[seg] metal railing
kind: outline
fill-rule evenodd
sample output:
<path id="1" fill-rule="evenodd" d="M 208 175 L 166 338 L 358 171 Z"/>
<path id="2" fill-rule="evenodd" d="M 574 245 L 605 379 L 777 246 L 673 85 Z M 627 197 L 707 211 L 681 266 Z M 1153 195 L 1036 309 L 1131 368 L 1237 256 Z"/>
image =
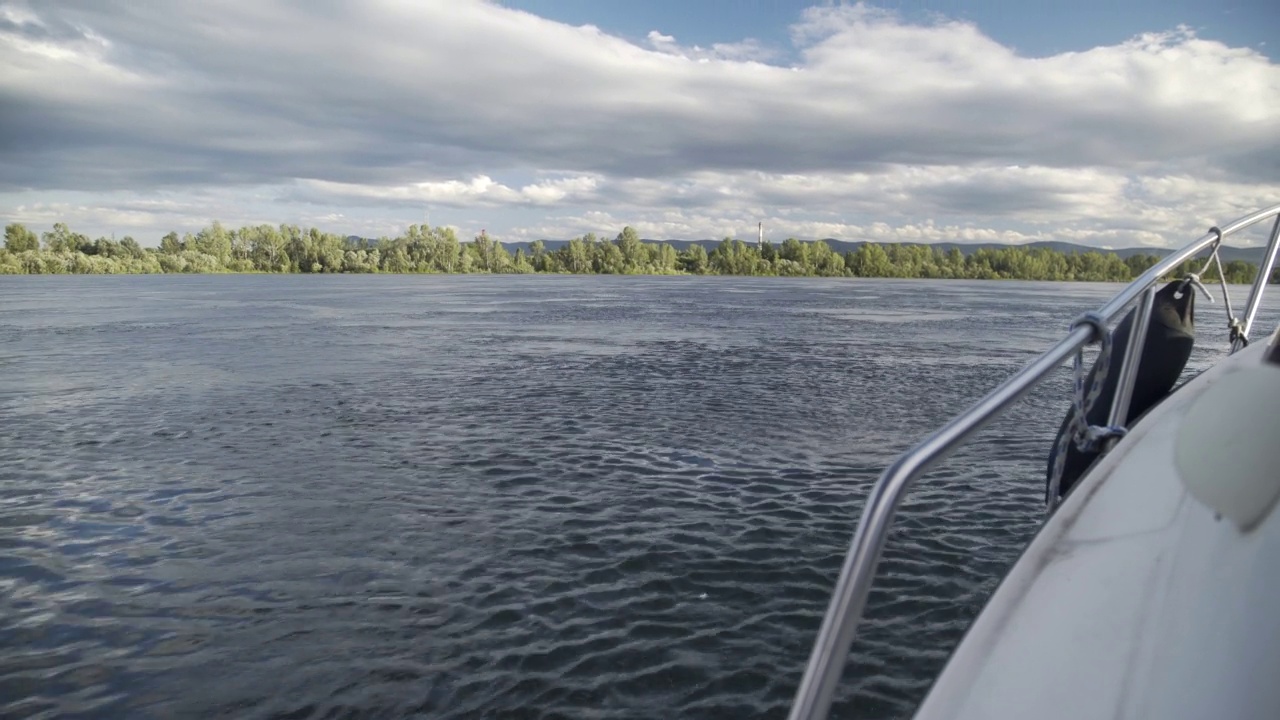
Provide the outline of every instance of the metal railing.
<path id="1" fill-rule="evenodd" d="M 843 671 L 896 510 L 915 480 L 950 453 L 1087 344 L 1096 340 L 1094 326 L 1076 323 L 1066 337 L 939 430 L 930 435 L 887 468 L 870 491 L 789 715 L 790 720 L 825 719 Z M 1220 228 L 1212 228 L 1205 235 L 1162 259 L 1123 289 L 1096 313 L 1108 324 L 1141 296 L 1121 366 L 1116 399 L 1110 411 L 1110 425 L 1121 425 L 1126 416 L 1157 282 L 1180 265 L 1210 247 L 1217 262 L 1217 251 L 1224 238 L 1264 220 L 1275 217 L 1265 256 L 1247 304 L 1243 323 L 1239 323 L 1228 308 L 1228 324 L 1233 330 L 1232 353 L 1245 345 L 1280 245 L 1280 205 L 1274 205 L 1236 220 Z"/>

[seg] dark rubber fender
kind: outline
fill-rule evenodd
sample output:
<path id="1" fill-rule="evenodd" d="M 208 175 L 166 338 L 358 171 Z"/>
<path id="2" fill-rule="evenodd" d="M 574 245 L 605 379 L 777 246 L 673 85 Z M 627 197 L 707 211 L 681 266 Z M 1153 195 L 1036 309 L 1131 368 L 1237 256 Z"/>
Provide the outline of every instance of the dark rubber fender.
<path id="1" fill-rule="evenodd" d="M 1126 428 L 1170 393 L 1185 368 L 1194 344 L 1194 285 L 1178 280 L 1169 283 L 1156 293 L 1129 410 L 1124 422 Z M 1131 310 L 1116 327 L 1112 334 L 1111 363 L 1102 390 L 1087 415 L 1089 425 L 1105 426 L 1114 399 L 1124 351 L 1130 334 L 1135 312 Z M 1073 442 L 1069 442 L 1064 470 L 1059 489 L 1059 497 L 1065 497 L 1071 488 L 1101 453 L 1080 451 Z M 1046 503 L 1059 444 L 1064 433 L 1068 433 L 1075 411 L 1074 406 L 1068 410 L 1055 439 L 1048 460 L 1046 483 Z M 1097 369 L 1096 361 L 1086 377 L 1086 388 L 1091 385 Z"/>

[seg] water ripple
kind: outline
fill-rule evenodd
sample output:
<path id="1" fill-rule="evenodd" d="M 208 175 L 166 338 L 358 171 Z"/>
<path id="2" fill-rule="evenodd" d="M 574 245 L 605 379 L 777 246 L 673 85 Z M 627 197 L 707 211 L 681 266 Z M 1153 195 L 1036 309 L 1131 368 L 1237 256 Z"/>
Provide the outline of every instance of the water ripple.
<path id="1" fill-rule="evenodd" d="M 866 492 L 886 462 L 1025 363 L 1106 286 L 1074 288 L 1070 303 L 1038 284 L 993 285 L 695 278 L 163 278 L 76 278 L 76 303 L 60 302 L 62 281 L 7 280 L 0 334 L 6 352 L 0 382 L 0 629 L 0 716 L 15 717 L 476 718 L 780 717 L 786 712 Z M 995 584 L 1038 526 L 1044 453 L 1066 405 L 1067 374 L 1061 373 L 921 482 L 901 509 L 836 706 L 835 717 L 898 718 L 910 712 Z M 1197 368 L 1217 356 L 1197 350 Z"/>

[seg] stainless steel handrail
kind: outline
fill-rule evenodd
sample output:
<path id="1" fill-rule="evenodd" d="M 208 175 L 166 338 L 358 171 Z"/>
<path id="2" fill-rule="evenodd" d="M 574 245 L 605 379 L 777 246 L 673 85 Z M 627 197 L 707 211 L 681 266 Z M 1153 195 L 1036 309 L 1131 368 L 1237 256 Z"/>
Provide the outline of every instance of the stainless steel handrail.
<path id="1" fill-rule="evenodd" d="M 954 450 L 1093 339 L 1093 327 L 1078 324 L 1068 335 L 961 414 L 903 455 L 883 472 L 869 495 L 851 543 L 789 715 L 790 720 L 825 719 L 842 673 L 896 511 L 915 479 Z M 1280 230 L 1280 204 L 1251 213 L 1209 233 L 1162 259 L 1129 284 L 1097 312 L 1109 324 L 1126 307 L 1184 261 L 1209 248 L 1218 246 L 1225 237 L 1268 218 L 1278 218 L 1268 247 L 1267 264 L 1259 268 L 1259 274 L 1269 276 L 1276 253 L 1277 234 Z M 1249 321 L 1254 315 L 1266 280 L 1256 283 L 1249 301 Z M 1135 326 L 1128 343 L 1133 346 L 1141 336 Z M 1136 375 L 1137 357 L 1131 361 Z M 1129 353 L 1126 346 L 1126 368 Z"/>

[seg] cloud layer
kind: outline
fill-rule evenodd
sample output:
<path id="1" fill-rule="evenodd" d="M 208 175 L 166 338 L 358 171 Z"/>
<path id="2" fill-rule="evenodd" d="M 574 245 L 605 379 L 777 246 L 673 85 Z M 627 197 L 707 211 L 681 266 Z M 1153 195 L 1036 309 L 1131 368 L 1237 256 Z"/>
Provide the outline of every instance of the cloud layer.
<path id="1" fill-rule="evenodd" d="M 860 5 L 809 9 L 792 26 L 792 61 L 749 39 L 691 48 L 657 28 L 640 43 L 473 0 L 292 3 L 268 0 L 146 7 L 120 0 L 0 2 L 0 219 L 40 223 L 57 214 L 94 232 L 151 232 L 222 221 L 330 219 L 346 231 L 379 234 L 422 219 L 423 208 L 515 239 L 615 230 L 627 222 L 658 237 L 703 237 L 750 232 L 761 218 L 783 235 L 889 239 L 952 234 L 955 239 L 1059 237 L 1098 244 L 1162 244 L 1280 197 L 1280 69 L 1258 52 L 1203 39 L 1184 28 L 1153 32 L 1117 45 L 1045 57 L 1022 56 L 961 21 L 911 25 L 891 13 Z"/>

